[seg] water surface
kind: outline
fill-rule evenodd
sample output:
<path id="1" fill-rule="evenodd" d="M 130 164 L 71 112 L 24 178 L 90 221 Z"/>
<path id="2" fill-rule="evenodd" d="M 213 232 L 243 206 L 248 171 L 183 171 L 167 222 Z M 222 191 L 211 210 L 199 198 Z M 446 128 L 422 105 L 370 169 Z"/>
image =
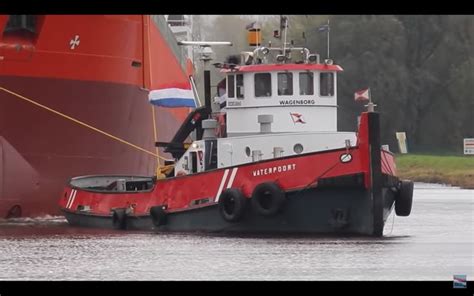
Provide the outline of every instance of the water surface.
<path id="1" fill-rule="evenodd" d="M 433 280 L 452 281 L 454 274 L 466 274 L 469 281 L 474 277 L 473 266 L 474 250 L 473 237 L 474 191 L 438 185 L 417 183 L 415 187 L 413 208 L 410 217 L 398 217 L 390 216 L 385 227 L 384 238 L 351 237 L 291 236 L 232 236 L 197 234 L 159 234 L 144 232 L 131 232 L 77 228 L 70 227 L 62 217 L 46 217 L 42 219 L 21 219 L 0 222 L 0 280 L 370 280 Z"/>

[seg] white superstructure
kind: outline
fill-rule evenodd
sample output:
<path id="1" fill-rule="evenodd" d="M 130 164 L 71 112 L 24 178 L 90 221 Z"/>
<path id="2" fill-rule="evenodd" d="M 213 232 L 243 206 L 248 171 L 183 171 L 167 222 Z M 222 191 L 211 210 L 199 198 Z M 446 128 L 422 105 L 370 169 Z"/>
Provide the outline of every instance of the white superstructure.
<path id="1" fill-rule="evenodd" d="M 194 142 L 175 164 L 175 175 L 188 174 L 280 157 L 343 148 L 356 145 L 356 134 L 352 132 L 337 132 L 337 73 L 343 70 L 337 65 L 333 65 L 331 60 L 320 62 L 319 55 L 311 54 L 308 49 L 289 47 L 283 50 L 279 48 L 269 48 L 258 46 L 254 51 L 242 53 L 243 64 L 217 65 L 226 76 L 225 93 L 227 99 L 225 111 L 211 119 L 203 121 L 204 134 L 203 139 Z M 302 55 L 300 61 L 291 61 L 292 51 Z M 251 40 L 256 43 L 255 38 L 251 36 Z"/>

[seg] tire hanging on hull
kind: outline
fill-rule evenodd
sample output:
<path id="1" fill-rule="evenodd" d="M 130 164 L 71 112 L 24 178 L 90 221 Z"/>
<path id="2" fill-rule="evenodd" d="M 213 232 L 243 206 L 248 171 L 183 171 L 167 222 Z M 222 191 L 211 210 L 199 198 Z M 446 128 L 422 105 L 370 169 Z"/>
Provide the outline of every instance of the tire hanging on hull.
<path id="1" fill-rule="evenodd" d="M 286 198 L 285 193 L 276 183 L 272 182 L 265 182 L 267 183 L 262 183 L 256 186 L 252 194 L 251 202 L 252 204 L 252 208 L 259 214 L 265 216 L 272 216 L 276 214 L 281 211 L 285 202 Z"/>
<path id="2" fill-rule="evenodd" d="M 231 188 L 223 191 L 219 198 L 219 211 L 223 219 L 229 222 L 237 222 L 241 220 L 245 211 L 246 206 L 247 202 L 247 199 L 238 188 Z"/>
<path id="3" fill-rule="evenodd" d="M 400 187 L 397 195 L 395 201 L 395 212 L 397 216 L 409 216 L 411 212 L 413 199 L 413 191 L 414 185 L 412 181 L 408 180 L 402 180 L 400 183 Z"/>
<path id="4" fill-rule="evenodd" d="M 158 227 L 166 224 L 166 213 L 163 208 L 163 206 L 155 206 L 150 208 L 150 214 L 152 221 L 153 225 L 156 227 Z"/>
<path id="5" fill-rule="evenodd" d="M 112 215 L 112 222 L 113 228 L 118 230 L 122 230 L 126 229 L 126 218 L 127 218 L 125 209 L 114 209 Z"/>

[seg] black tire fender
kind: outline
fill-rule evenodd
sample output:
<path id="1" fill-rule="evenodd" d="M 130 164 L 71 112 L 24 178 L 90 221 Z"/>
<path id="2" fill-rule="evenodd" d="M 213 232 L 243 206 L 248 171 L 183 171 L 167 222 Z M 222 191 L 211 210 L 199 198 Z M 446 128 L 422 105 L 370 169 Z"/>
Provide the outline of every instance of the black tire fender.
<path id="1" fill-rule="evenodd" d="M 286 199 L 286 194 L 276 183 L 272 182 L 260 183 L 262 184 L 257 185 L 253 191 L 251 200 L 252 208 L 259 214 L 265 216 L 271 216 L 276 214 L 282 210 Z"/>
<path id="2" fill-rule="evenodd" d="M 152 221 L 153 225 L 157 227 L 161 226 L 166 224 L 166 213 L 162 206 L 154 206 L 150 208 L 150 214 Z"/>
<path id="3" fill-rule="evenodd" d="M 400 183 L 398 194 L 396 195 L 395 202 L 395 212 L 397 216 L 409 216 L 411 212 L 413 200 L 413 190 L 414 186 L 413 181 L 407 180 L 402 180 Z"/>
<path id="4" fill-rule="evenodd" d="M 127 218 L 126 213 L 126 209 L 122 208 L 118 208 L 120 209 L 114 209 L 112 212 L 112 220 L 113 228 L 115 229 L 122 230 L 126 229 L 126 220 Z"/>
<path id="5" fill-rule="evenodd" d="M 235 188 L 225 189 L 220 195 L 219 198 L 219 211 L 223 219 L 229 222 L 237 222 L 241 220 L 244 214 L 247 202 L 247 199 L 239 189 Z"/>

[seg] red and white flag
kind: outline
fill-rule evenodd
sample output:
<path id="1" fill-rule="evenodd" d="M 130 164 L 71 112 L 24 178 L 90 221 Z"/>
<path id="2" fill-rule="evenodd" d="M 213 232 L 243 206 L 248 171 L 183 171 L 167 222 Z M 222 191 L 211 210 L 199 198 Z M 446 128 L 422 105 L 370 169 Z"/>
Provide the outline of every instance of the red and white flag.
<path id="1" fill-rule="evenodd" d="M 294 124 L 299 123 L 306 124 L 306 123 L 304 119 L 302 114 L 298 113 L 291 113 L 290 111 L 290 115 L 294 123 Z"/>
<path id="2" fill-rule="evenodd" d="M 370 95 L 369 88 L 361 90 L 355 92 L 354 97 L 355 101 L 359 101 L 370 100 Z"/>

